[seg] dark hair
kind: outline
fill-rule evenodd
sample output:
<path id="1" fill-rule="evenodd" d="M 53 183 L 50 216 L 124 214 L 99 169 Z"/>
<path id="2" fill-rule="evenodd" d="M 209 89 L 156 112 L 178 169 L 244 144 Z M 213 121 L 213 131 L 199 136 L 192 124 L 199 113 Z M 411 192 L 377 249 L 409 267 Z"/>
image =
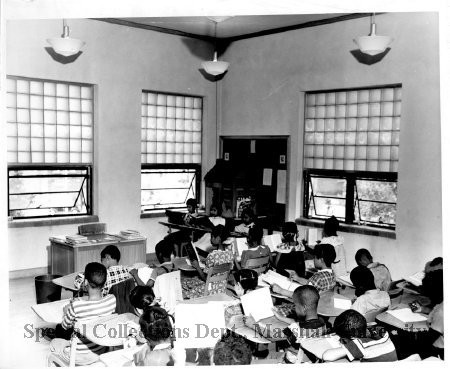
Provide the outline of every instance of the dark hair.
<path id="1" fill-rule="evenodd" d="M 355 294 L 357 297 L 363 294 L 367 291 L 376 289 L 374 277 L 373 273 L 367 267 L 361 266 L 357 266 L 351 271 L 350 276 L 351 281 L 355 287 Z"/>
<path id="2" fill-rule="evenodd" d="M 285 222 L 282 227 L 282 234 L 285 241 L 290 242 L 294 241 L 296 236 L 298 232 L 297 225 L 293 222 Z"/>
<path id="3" fill-rule="evenodd" d="M 247 269 L 242 269 L 237 271 L 236 271 L 234 275 L 236 282 L 240 283 L 245 293 L 250 290 L 254 290 L 257 286 L 258 282 L 258 274 L 255 270 Z"/>
<path id="4" fill-rule="evenodd" d="M 170 259 L 171 256 L 174 252 L 174 247 L 173 243 L 168 242 L 165 240 L 161 240 L 163 241 L 158 242 L 155 247 L 155 253 L 157 257 L 159 262 L 162 263 L 164 262 L 164 259 Z"/>
<path id="5" fill-rule="evenodd" d="M 152 304 L 155 297 L 153 290 L 150 286 L 137 286 L 130 292 L 129 299 L 131 305 L 138 309 L 143 310 L 147 308 Z"/>
<path id="6" fill-rule="evenodd" d="M 241 219 L 243 219 L 246 214 L 251 220 L 254 220 L 255 215 L 251 207 L 246 207 L 242 210 L 241 215 Z"/>
<path id="7" fill-rule="evenodd" d="M 230 331 L 230 333 L 223 336 L 219 342 L 215 345 L 214 350 L 213 357 L 213 361 L 215 365 L 247 365 L 251 363 L 252 357 L 252 352 L 249 344 L 245 340 L 244 338 L 240 336 L 235 333 Z"/>
<path id="8" fill-rule="evenodd" d="M 434 270 L 426 273 L 422 281 L 422 289 L 424 294 L 429 297 L 433 304 L 440 304 L 443 300 L 443 269 Z"/>
<path id="9" fill-rule="evenodd" d="M 197 208 L 198 204 L 197 205 L 197 200 L 193 198 L 189 198 L 186 202 L 186 206 L 191 206 L 195 209 Z"/>
<path id="10" fill-rule="evenodd" d="M 228 238 L 229 234 L 227 229 L 223 225 L 219 224 L 219 225 L 213 227 L 211 233 L 211 237 L 217 237 L 219 236 L 222 241 Z"/>
<path id="11" fill-rule="evenodd" d="M 442 264 L 443 264 L 443 258 L 441 257 L 437 257 L 435 258 L 430 262 L 429 266 L 432 267 Z"/>
<path id="12" fill-rule="evenodd" d="M 358 250 L 357 251 L 355 254 L 355 260 L 358 264 L 360 262 L 363 256 L 365 256 L 369 259 L 372 259 L 372 256 L 368 250 L 364 248 L 362 248 Z"/>
<path id="13" fill-rule="evenodd" d="M 297 301 L 307 309 L 309 310 L 313 310 L 317 311 L 317 308 L 320 296 L 318 290 L 314 286 L 306 285 L 298 287 L 294 290 L 292 298 L 293 298 L 294 302 Z"/>
<path id="14" fill-rule="evenodd" d="M 325 220 L 324 224 L 324 228 L 323 230 L 325 235 L 328 236 L 336 236 L 339 226 L 339 222 L 335 216 L 331 216 L 331 217 Z"/>
<path id="15" fill-rule="evenodd" d="M 251 242 L 256 242 L 261 245 L 261 241 L 263 237 L 263 231 L 262 227 L 256 224 L 253 227 L 249 228 L 248 237 L 250 238 Z"/>
<path id="16" fill-rule="evenodd" d="M 318 259 L 323 259 L 327 267 L 331 267 L 331 264 L 335 263 L 336 255 L 335 249 L 332 245 L 328 244 L 323 244 L 319 243 L 321 244 L 316 245 L 314 249 L 314 256 Z"/>
<path id="17" fill-rule="evenodd" d="M 334 332 L 342 338 L 363 338 L 366 336 L 367 324 L 365 317 L 361 314 L 354 310 L 350 309 L 345 311 L 336 317 L 334 324 Z"/>
<path id="18" fill-rule="evenodd" d="M 97 262 L 91 262 L 86 265 L 84 274 L 85 278 L 88 282 L 91 288 L 98 289 L 102 289 L 106 281 L 107 275 L 107 271 L 106 267 L 102 264 Z"/>
<path id="19" fill-rule="evenodd" d="M 217 214 L 220 215 L 221 215 L 222 211 L 222 207 L 217 203 L 212 203 L 210 206 L 210 211 L 213 207 L 214 208 L 217 210 Z"/>
<path id="20" fill-rule="evenodd" d="M 151 341 L 156 342 L 168 339 L 172 334 L 172 325 L 170 319 L 170 315 L 163 309 L 160 307 L 152 306 L 146 309 L 145 309 L 139 320 L 140 327 L 143 334 L 146 339 Z"/>
<path id="21" fill-rule="evenodd" d="M 121 254 L 119 250 L 116 246 L 112 245 L 107 245 L 101 252 L 101 259 L 105 258 L 107 256 L 105 255 L 110 255 L 110 257 L 118 262 L 120 260 Z"/>

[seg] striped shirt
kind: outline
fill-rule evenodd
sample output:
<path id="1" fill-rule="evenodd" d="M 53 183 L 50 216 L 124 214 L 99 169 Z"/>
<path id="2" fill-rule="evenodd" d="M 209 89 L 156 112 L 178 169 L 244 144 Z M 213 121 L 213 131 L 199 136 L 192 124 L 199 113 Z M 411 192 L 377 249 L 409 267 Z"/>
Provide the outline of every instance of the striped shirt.
<path id="1" fill-rule="evenodd" d="M 395 348 L 387 332 L 380 338 L 378 339 L 367 338 L 341 339 L 341 344 L 345 351 L 350 362 L 351 361 L 356 360 L 374 362 L 384 362 L 397 361 L 397 356 Z"/>
<path id="2" fill-rule="evenodd" d="M 63 318 L 62 325 L 63 329 L 67 329 L 74 326 L 75 322 L 81 322 L 113 314 L 116 307 L 116 299 L 114 295 L 108 295 L 100 300 L 90 301 L 82 298 L 72 301 L 71 302 Z M 77 353 L 87 353 L 90 351 L 97 353 L 104 348 L 90 341 L 81 335 L 77 346 Z"/>

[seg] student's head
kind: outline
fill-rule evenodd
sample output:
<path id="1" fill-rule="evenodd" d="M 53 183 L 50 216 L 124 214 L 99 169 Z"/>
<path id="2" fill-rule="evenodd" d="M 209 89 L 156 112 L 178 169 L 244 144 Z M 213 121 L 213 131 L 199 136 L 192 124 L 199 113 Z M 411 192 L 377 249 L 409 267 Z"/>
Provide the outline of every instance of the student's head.
<path id="1" fill-rule="evenodd" d="M 334 323 L 334 330 L 336 334 L 342 338 L 363 338 L 366 336 L 367 324 L 365 317 L 361 314 L 353 309 L 349 309 L 337 316 Z"/>
<path id="2" fill-rule="evenodd" d="M 101 263 L 107 268 L 114 265 L 117 265 L 120 260 L 121 255 L 119 250 L 116 246 L 112 245 L 107 245 L 101 252 Z"/>
<path id="3" fill-rule="evenodd" d="M 424 271 L 426 273 L 430 272 L 434 270 L 443 269 L 443 258 L 441 257 L 437 257 L 433 259 L 433 260 L 426 263 Z"/>
<path id="4" fill-rule="evenodd" d="M 366 267 L 373 262 L 373 260 L 372 256 L 368 250 L 363 248 L 358 250 L 357 251 L 355 255 L 355 260 L 357 264 L 357 265 Z"/>
<path id="5" fill-rule="evenodd" d="M 295 290 L 292 297 L 294 302 L 296 315 L 299 317 L 305 317 L 309 313 L 313 314 L 317 314 L 317 309 L 319 298 L 319 294 L 316 288 L 308 285 L 304 285 L 297 288 Z"/>
<path id="6" fill-rule="evenodd" d="M 163 241 L 160 241 L 155 247 L 155 253 L 159 262 L 162 263 L 166 262 L 171 260 L 171 255 L 173 254 L 174 250 L 173 244 L 168 243 Z"/>
<path id="7" fill-rule="evenodd" d="M 228 232 L 224 225 L 219 224 L 219 225 L 213 227 L 212 231 L 211 232 L 211 244 L 215 246 L 219 246 L 222 242 L 228 238 Z"/>
<path id="8" fill-rule="evenodd" d="M 238 283 L 239 283 L 243 289 L 245 294 L 249 291 L 253 290 L 257 287 L 258 281 L 258 274 L 255 270 L 247 269 L 241 269 L 236 272 L 234 276 L 237 284 Z"/>
<path id="9" fill-rule="evenodd" d="M 140 314 L 142 314 L 142 311 L 150 307 L 154 301 L 155 297 L 153 290 L 150 286 L 137 286 L 130 292 L 129 299 L 131 305 L 137 309 Z"/>
<path id="10" fill-rule="evenodd" d="M 284 242 L 295 242 L 298 235 L 298 232 L 297 225 L 293 222 L 285 222 L 282 227 L 282 234 Z"/>
<path id="11" fill-rule="evenodd" d="M 249 344 L 245 340 L 244 338 L 230 331 L 229 334 L 224 335 L 219 342 L 215 345 L 213 355 L 213 361 L 215 365 L 250 365 L 252 358 L 252 352 Z"/>
<path id="12" fill-rule="evenodd" d="M 189 198 L 186 202 L 187 209 L 190 214 L 194 213 L 197 208 L 197 203 L 196 199 L 192 198 Z"/>
<path id="13" fill-rule="evenodd" d="M 330 218 L 326 219 L 324 223 L 323 236 L 326 237 L 337 236 L 337 232 L 339 227 L 339 222 L 335 216 L 331 216 Z"/>
<path id="14" fill-rule="evenodd" d="M 139 320 L 139 324 L 142 332 L 144 336 L 150 344 L 155 344 L 166 341 L 171 337 L 172 333 L 172 326 L 169 314 L 163 309 L 156 306 L 152 306 L 146 309 L 145 309 Z"/>
<path id="15" fill-rule="evenodd" d="M 243 209 L 241 213 L 241 218 L 244 223 L 244 224 L 248 225 L 252 223 L 254 220 L 254 215 L 253 210 L 249 207 L 247 207 Z"/>
<path id="16" fill-rule="evenodd" d="M 107 276 L 107 272 L 106 268 L 103 264 L 96 262 L 91 262 L 86 265 L 84 274 L 86 282 L 90 288 L 94 290 L 101 290 L 105 284 Z"/>
<path id="17" fill-rule="evenodd" d="M 210 206 L 210 216 L 214 217 L 222 215 L 221 214 L 222 207 L 215 203 L 214 203 Z"/>
<path id="18" fill-rule="evenodd" d="M 317 244 L 314 249 L 314 264 L 317 269 L 331 268 L 331 266 L 335 261 L 336 257 L 336 253 L 334 247 L 329 244 Z"/>
<path id="19" fill-rule="evenodd" d="M 262 227 L 256 224 L 253 227 L 249 228 L 249 231 L 247 236 L 247 240 L 249 247 L 255 247 L 261 245 L 262 240 L 263 236 L 263 231 Z"/>
<path id="20" fill-rule="evenodd" d="M 428 296 L 433 304 L 440 304 L 443 300 L 443 272 L 442 268 L 437 270 L 434 270 L 425 274 L 425 276 L 422 281 L 422 289 L 424 294 Z"/>
<path id="21" fill-rule="evenodd" d="M 358 266 L 351 271 L 350 276 L 351 281 L 355 287 L 355 294 L 357 297 L 363 294 L 367 291 L 376 289 L 374 278 L 374 276 L 370 269 L 366 267 L 362 266 Z"/>

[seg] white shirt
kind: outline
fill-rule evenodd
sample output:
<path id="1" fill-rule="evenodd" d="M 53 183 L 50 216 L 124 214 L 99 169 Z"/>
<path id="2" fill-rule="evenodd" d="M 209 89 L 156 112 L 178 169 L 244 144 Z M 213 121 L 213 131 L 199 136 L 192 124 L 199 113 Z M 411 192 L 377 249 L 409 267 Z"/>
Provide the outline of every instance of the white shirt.
<path id="1" fill-rule="evenodd" d="M 384 291 L 381 291 L 377 289 L 366 291 L 363 295 L 359 296 L 350 308 L 359 312 L 363 315 L 372 310 L 384 308 L 390 306 L 390 298 L 388 293 Z"/>
<path id="2" fill-rule="evenodd" d="M 221 225 L 225 226 L 226 221 L 224 220 L 226 219 L 220 216 L 215 216 L 217 217 L 209 217 L 209 219 L 214 226 Z"/>

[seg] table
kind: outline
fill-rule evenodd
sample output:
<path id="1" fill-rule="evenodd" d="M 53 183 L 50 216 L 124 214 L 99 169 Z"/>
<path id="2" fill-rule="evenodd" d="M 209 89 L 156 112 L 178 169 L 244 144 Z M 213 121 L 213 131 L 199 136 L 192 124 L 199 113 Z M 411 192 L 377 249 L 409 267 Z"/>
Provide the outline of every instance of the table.
<path id="1" fill-rule="evenodd" d="M 33 305 L 32 304 L 31 308 L 41 319 L 48 323 L 57 324 L 62 322 L 63 315 L 63 308 L 70 303 L 70 299 L 63 300 Z"/>
<path id="2" fill-rule="evenodd" d="M 328 291 L 323 293 L 321 292 L 317 310 L 318 314 L 323 316 L 330 317 L 336 317 L 348 309 L 342 309 L 334 306 L 334 298 L 337 298 L 351 301 L 352 297 L 347 294 L 343 295 L 344 294 L 339 294 L 332 291 Z"/>
<path id="3" fill-rule="evenodd" d="M 66 275 L 85 268 L 86 264 L 96 261 L 100 262 L 100 252 L 108 245 L 113 245 L 117 246 L 121 253 L 121 258 L 120 263 L 123 265 L 130 265 L 138 262 L 142 262 L 146 260 L 146 238 L 129 239 L 125 239 L 112 235 L 102 234 L 100 235 L 93 235 L 87 236 L 89 242 L 84 244 L 72 245 L 59 238 L 50 238 L 51 273 L 54 274 Z"/>
<path id="4" fill-rule="evenodd" d="M 211 232 L 211 229 L 209 228 L 205 228 L 185 225 L 167 222 L 161 221 L 159 223 L 162 225 L 166 226 L 169 228 L 169 232 L 171 232 L 172 228 L 182 230 L 188 230 L 193 232 L 197 231 L 206 232 Z"/>
<path id="5" fill-rule="evenodd" d="M 75 286 L 74 284 L 75 278 L 79 273 L 80 272 L 75 272 L 52 280 L 53 283 L 60 286 L 65 289 L 71 291 L 75 294 L 78 290 Z"/>

